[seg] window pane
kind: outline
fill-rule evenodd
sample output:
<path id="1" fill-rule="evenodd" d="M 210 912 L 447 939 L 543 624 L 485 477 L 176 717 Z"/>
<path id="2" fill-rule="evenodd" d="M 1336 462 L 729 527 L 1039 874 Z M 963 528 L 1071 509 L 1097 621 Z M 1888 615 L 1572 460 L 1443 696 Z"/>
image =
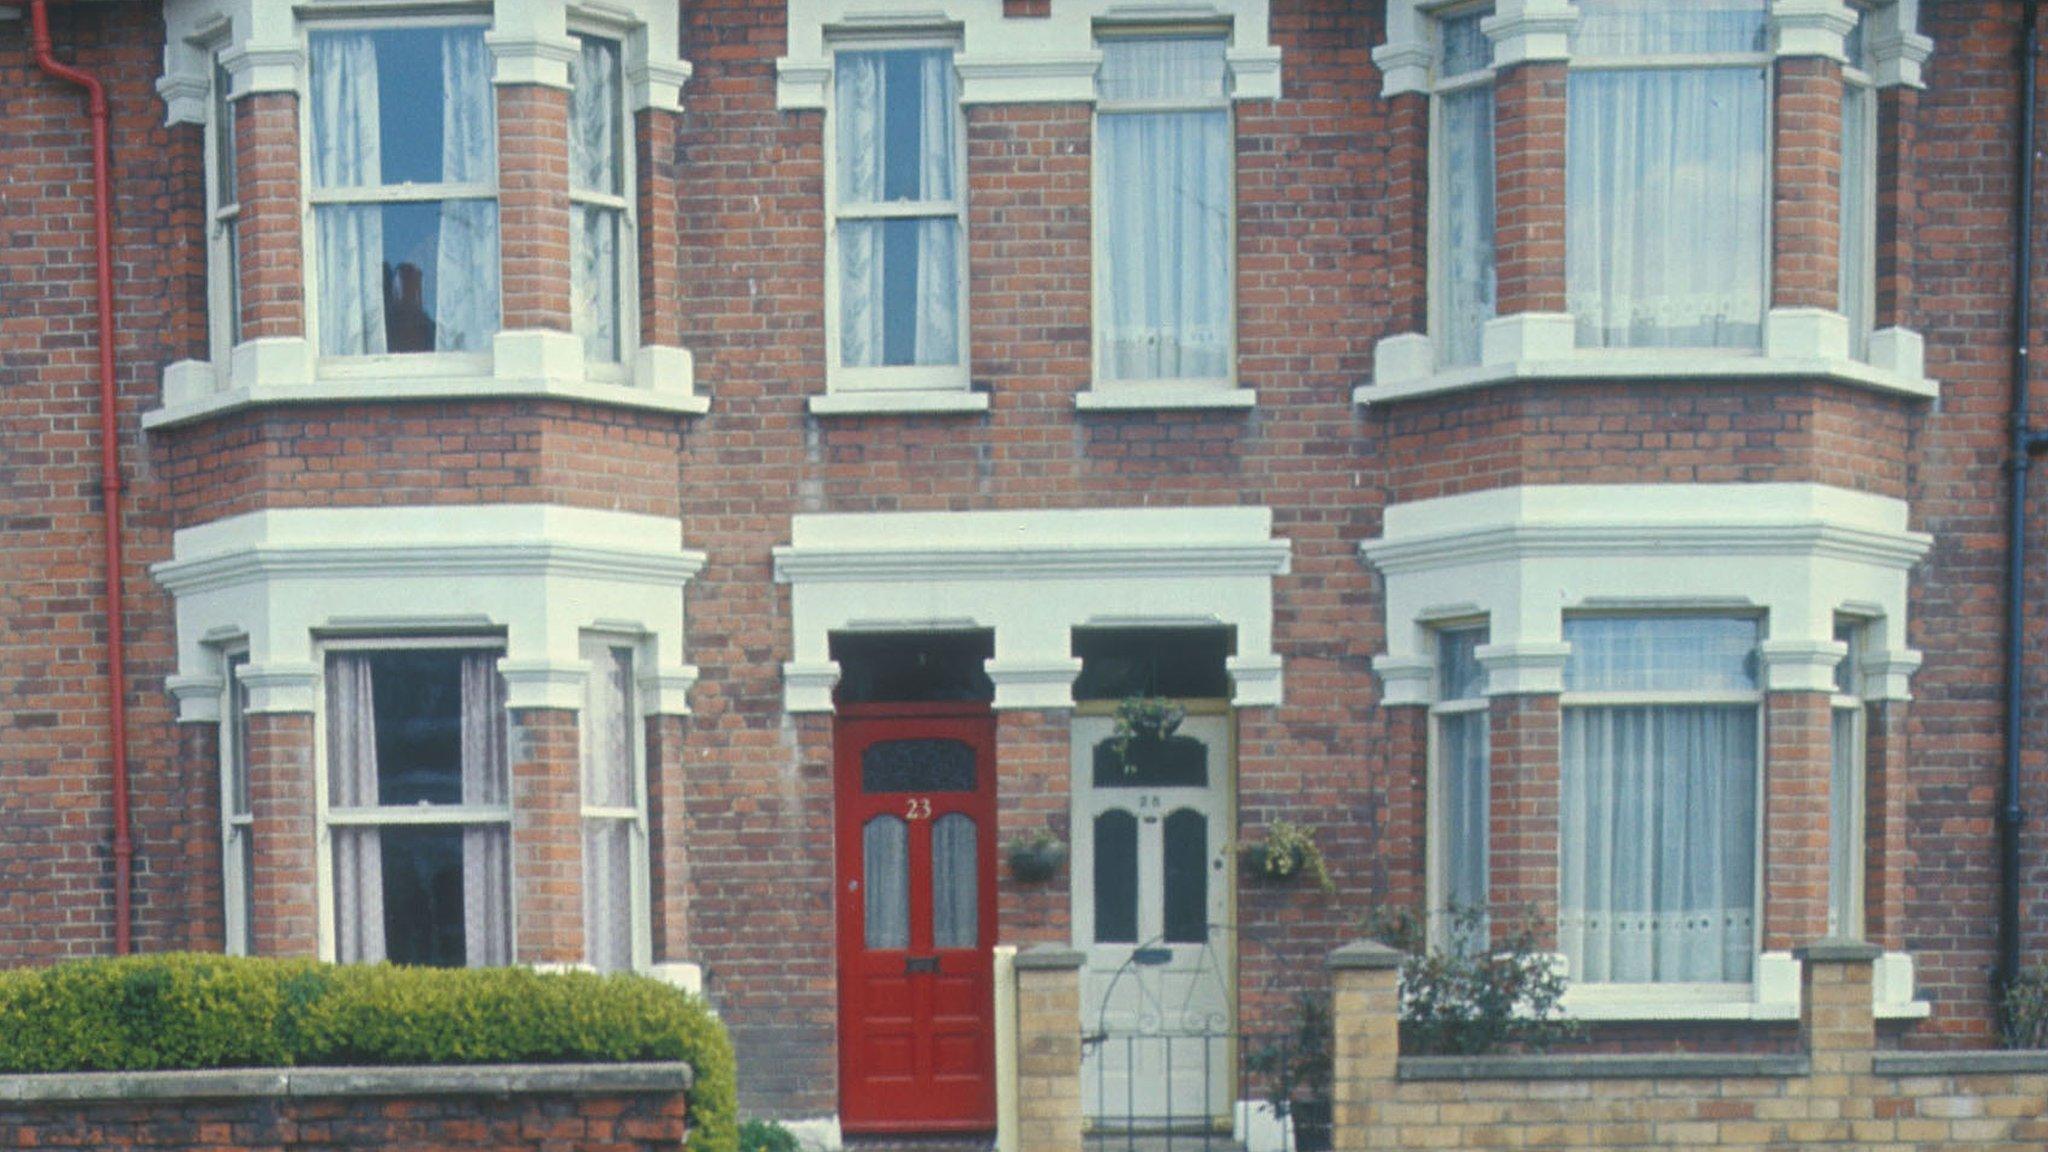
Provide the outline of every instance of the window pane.
<path id="1" fill-rule="evenodd" d="M 953 216 L 917 219 L 851 220 L 840 223 L 842 363 L 856 367 L 956 364 L 959 360 L 959 223 Z"/>
<path id="2" fill-rule="evenodd" d="M 1751 691 L 1758 688 L 1756 650 L 1759 640 L 1759 622 L 1753 618 L 1690 616 L 1613 617 L 1591 616 L 1565 619 L 1562 636 L 1572 649 L 1566 667 L 1567 691 Z"/>
<path id="3" fill-rule="evenodd" d="M 1855 913 L 1860 902 L 1855 887 L 1860 882 L 1863 847 L 1859 818 L 1863 792 L 1863 766 L 1860 736 L 1860 708 L 1836 708 L 1833 713 L 1830 803 L 1830 893 L 1828 935 L 1862 939 L 1865 929 Z"/>
<path id="4" fill-rule="evenodd" d="M 315 188 L 339 188 L 414 183 L 493 181 L 495 169 L 494 99 L 491 63 L 481 28 L 396 28 L 365 32 L 314 32 L 308 38 L 311 73 L 312 170 Z"/>
<path id="5" fill-rule="evenodd" d="M 1757 715 L 1755 707 L 1567 707 L 1563 716 L 1562 768 L 1560 945 L 1571 961 L 1573 980 L 1598 982 L 1746 982 L 1751 978 L 1755 898 Z"/>
<path id="6" fill-rule="evenodd" d="M 1838 619 L 1834 627 L 1833 640 L 1845 644 L 1846 652 L 1837 663 L 1834 674 L 1835 690 L 1838 694 L 1849 696 L 1862 696 L 1862 691 L 1858 681 L 1860 677 L 1860 650 L 1864 634 L 1864 626 L 1861 621 L 1853 619 Z"/>
<path id="7" fill-rule="evenodd" d="M 240 676 L 249 663 L 247 654 L 235 654 L 226 661 L 228 715 L 226 719 L 229 745 L 227 799 L 229 816 L 247 815 L 250 811 L 248 736 L 248 689 Z"/>
<path id="8" fill-rule="evenodd" d="M 1452 77 L 1490 67 L 1493 59 L 1492 41 L 1482 30 L 1482 22 L 1493 13 L 1490 9 L 1483 9 L 1443 18 L 1437 22 L 1440 48 L 1439 76 Z"/>
<path id="9" fill-rule="evenodd" d="M 911 201 L 942 201 L 954 199 L 956 98 L 951 53 L 944 50 L 905 50 L 877 52 L 840 52 L 835 60 L 835 80 L 839 203 L 847 205 Z"/>
<path id="10" fill-rule="evenodd" d="M 975 753 L 971 746 L 961 741 L 944 739 L 913 739 L 876 742 L 862 752 L 862 789 L 864 793 L 973 792 L 976 787 Z"/>
<path id="11" fill-rule="evenodd" d="M 1582 347 L 1759 347 L 1767 234 L 1769 75 L 1762 67 L 1595 71 L 1573 71 L 1568 83 L 1567 180 L 1567 295 Z"/>
<path id="12" fill-rule="evenodd" d="M 572 289 L 575 303 L 574 329 L 581 337 L 586 358 L 603 362 L 618 362 L 621 358 L 621 289 L 620 246 L 624 213 L 611 209 L 587 205 L 574 205 L 572 211 L 571 247 Z"/>
<path id="13" fill-rule="evenodd" d="M 385 958 L 393 963 L 459 967 L 465 965 L 463 829 L 446 827 L 388 827 L 380 830 Z"/>
<path id="14" fill-rule="evenodd" d="M 1440 700 L 1447 701 L 1474 699 L 1484 695 L 1485 672 L 1476 655 L 1477 648 L 1486 642 L 1487 631 L 1477 628 L 1462 628 L 1438 632 L 1438 694 Z"/>
<path id="15" fill-rule="evenodd" d="M 486 352 L 499 323 L 498 222 L 497 203 L 487 200 L 448 200 L 379 205 L 321 205 L 315 209 L 321 354 L 352 355 L 441 351 Z"/>
<path id="16" fill-rule="evenodd" d="M 1443 264 L 1439 289 L 1443 311 L 1441 353 L 1447 365 L 1472 365 L 1480 361 L 1483 324 L 1495 315 L 1497 296 L 1495 253 L 1495 177 L 1494 164 L 1495 98 L 1491 84 L 1445 94 L 1439 102 L 1442 192 L 1441 220 Z"/>
<path id="17" fill-rule="evenodd" d="M 1440 857 L 1444 871 L 1440 888 L 1443 910 L 1469 910 L 1484 914 L 1488 902 L 1489 801 L 1489 716 L 1485 710 L 1440 716 L 1437 720 L 1440 803 L 1439 835 L 1444 838 Z"/>
<path id="18" fill-rule="evenodd" d="M 1574 56 L 1633 55 L 1672 53 L 1738 53 L 1763 51 L 1767 46 L 1767 0 L 1685 0 L 1684 4 L 1663 0 L 1578 0 L 1580 19 L 1571 41 Z"/>
<path id="19" fill-rule="evenodd" d="M 1099 99 L 1108 102 L 1215 101 L 1228 97 L 1224 40 L 1216 38 L 1116 38 L 1101 42 L 1103 60 L 1099 81 Z"/>
<path id="20" fill-rule="evenodd" d="M 584 831 L 584 906 L 587 961 L 598 971 L 626 970 L 632 968 L 633 910 L 631 875 L 631 822 L 623 819 L 586 819 Z"/>
<path id="21" fill-rule="evenodd" d="M 933 944 L 937 949 L 972 949 L 978 945 L 978 897 L 979 893 L 977 831 L 974 821 L 963 814 L 951 813 L 939 818 L 932 824 Z"/>
<path id="22" fill-rule="evenodd" d="M 1181 808 L 1167 816 L 1163 828 L 1163 864 L 1164 940 L 1169 943 L 1206 943 L 1208 936 L 1207 910 L 1209 860 L 1207 819 L 1202 813 Z"/>
<path id="23" fill-rule="evenodd" d="M 1099 743 L 1093 753 L 1093 785 L 1099 788 L 1201 788 L 1208 785 L 1208 746 L 1199 739 L 1176 735 L 1162 739 L 1133 739 L 1121 755 L 1112 740 Z"/>
<path id="24" fill-rule="evenodd" d="M 1097 943 L 1137 943 L 1138 850 L 1136 817 L 1127 811 L 1110 810 L 1095 817 L 1093 827 L 1093 871 L 1094 936 Z"/>
<path id="25" fill-rule="evenodd" d="M 579 58 L 572 63 L 571 152 L 571 183 L 574 190 L 624 195 L 624 139 L 619 46 L 616 42 L 592 37 L 580 37 Z"/>
<path id="26" fill-rule="evenodd" d="M 227 70 L 219 65 L 216 59 L 213 77 L 213 114 L 215 141 L 215 174 L 218 206 L 237 204 L 237 164 L 235 122 L 235 105 L 230 101 L 232 80 Z"/>
<path id="27" fill-rule="evenodd" d="M 908 829 L 903 820 L 884 814 L 869 820 L 863 831 L 863 879 L 865 940 L 867 948 L 873 950 L 904 950 L 909 945 Z"/>
<path id="28" fill-rule="evenodd" d="M 373 690 L 378 804 L 401 807 L 418 803 L 457 804 L 462 802 L 461 666 L 465 654 L 458 651 L 406 651 L 369 655 Z"/>
<path id="29" fill-rule="evenodd" d="M 239 938 L 230 942 L 229 950 L 232 954 L 253 955 L 255 904 L 253 893 L 253 836 L 248 828 L 240 828 L 233 833 L 234 865 L 239 871 L 239 883 L 230 891 L 238 890 L 240 905 Z"/>
<path id="30" fill-rule="evenodd" d="M 1841 256 L 1839 288 L 1842 312 L 1850 322 L 1851 354 L 1859 359 L 1867 355 L 1869 335 L 1873 325 L 1875 286 L 1875 215 L 1873 207 L 1875 91 L 1853 83 L 1846 87 L 1843 104 L 1843 166 L 1841 182 Z"/>
<path id="31" fill-rule="evenodd" d="M 1215 379 L 1229 377 L 1233 262 L 1231 228 L 1233 161 L 1231 123 L 1228 111 L 1102 114 L 1098 120 L 1100 199 L 1105 213 L 1101 228 L 1105 291 L 1100 372 L 1108 380 Z"/>
<path id="32" fill-rule="evenodd" d="M 590 654 L 591 674 L 587 682 L 583 729 L 584 749 L 584 802 L 593 807 L 625 808 L 638 806 L 635 776 L 635 718 L 633 714 L 631 648 L 605 646 Z"/>

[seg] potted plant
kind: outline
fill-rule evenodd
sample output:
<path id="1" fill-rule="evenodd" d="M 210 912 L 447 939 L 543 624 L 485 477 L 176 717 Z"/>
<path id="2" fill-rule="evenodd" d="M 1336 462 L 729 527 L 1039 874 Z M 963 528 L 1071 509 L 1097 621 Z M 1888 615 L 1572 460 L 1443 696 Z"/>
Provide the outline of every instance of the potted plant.
<path id="1" fill-rule="evenodd" d="M 1245 870 L 1252 878 L 1277 883 L 1288 883 L 1304 876 L 1310 877 L 1325 894 L 1334 894 L 1335 888 L 1311 831 L 1284 820 L 1277 820 L 1268 826 L 1265 841 L 1246 845 L 1240 853 Z"/>
<path id="2" fill-rule="evenodd" d="M 1292 1126 L 1294 1152 L 1327 1152 L 1334 1146 L 1331 1089 L 1333 1077 L 1333 1026 L 1330 1008 L 1324 999 L 1306 993 L 1296 997 L 1292 1030 L 1251 1051 L 1246 1058 L 1247 1071 L 1267 1077 L 1266 1094 L 1274 1115 Z"/>
<path id="3" fill-rule="evenodd" d="M 1185 708 L 1159 697 L 1135 695 L 1121 700 L 1117 707 L 1111 743 L 1126 772 L 1136 771 L 1129 752 L 1134 744 L 1163 742 L 1177 731 L 1186 716 Z"/>
<path id="4" fill-rule="evenodd" d="M 1055 878 L 1066 858 L 1066 845 L 1049 829 L 1041 828 L 1027 836 L 1022 836 L 1010 842 L 1006 851 L 1013 878 L 1021 883 L 1041 883 Z"/>

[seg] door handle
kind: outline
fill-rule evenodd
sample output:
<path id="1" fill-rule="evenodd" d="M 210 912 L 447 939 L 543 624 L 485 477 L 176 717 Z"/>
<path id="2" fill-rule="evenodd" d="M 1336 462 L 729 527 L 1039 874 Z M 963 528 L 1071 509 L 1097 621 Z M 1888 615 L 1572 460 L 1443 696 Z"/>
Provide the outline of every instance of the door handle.
<path id="1" fill-rule="evenodd" d="M 934 974 L 939 973 L 939 958 L 935 956 L 913 956 L 905 958 L 905 974 L 912 974 L 923 973 Z"/>

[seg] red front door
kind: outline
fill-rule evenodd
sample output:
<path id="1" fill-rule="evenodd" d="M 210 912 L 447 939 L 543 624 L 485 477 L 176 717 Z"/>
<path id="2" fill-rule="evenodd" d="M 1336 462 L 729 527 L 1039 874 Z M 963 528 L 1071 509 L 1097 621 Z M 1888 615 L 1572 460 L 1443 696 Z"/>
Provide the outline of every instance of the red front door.
<path id="1" fill-rule="evenodd" d="M 992 950 L 995 937 L 994 716 L 985 705 L 891 705 L 842 708 L 835 728 L 841 1119 L 845 1131 L 885 1133 L 988 1130 L 995 1123 Z"/>

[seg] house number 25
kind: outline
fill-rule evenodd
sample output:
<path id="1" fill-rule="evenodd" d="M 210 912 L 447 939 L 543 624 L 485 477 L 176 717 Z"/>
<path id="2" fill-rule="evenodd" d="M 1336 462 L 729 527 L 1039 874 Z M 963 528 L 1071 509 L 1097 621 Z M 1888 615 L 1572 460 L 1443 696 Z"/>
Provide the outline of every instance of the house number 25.
<path id="1" fill-rule="evenodd" d="M 928 798 L 914 797 L 907 800 L 906 817 L 912 821 L 931 819 L 931 803 Z"/>

